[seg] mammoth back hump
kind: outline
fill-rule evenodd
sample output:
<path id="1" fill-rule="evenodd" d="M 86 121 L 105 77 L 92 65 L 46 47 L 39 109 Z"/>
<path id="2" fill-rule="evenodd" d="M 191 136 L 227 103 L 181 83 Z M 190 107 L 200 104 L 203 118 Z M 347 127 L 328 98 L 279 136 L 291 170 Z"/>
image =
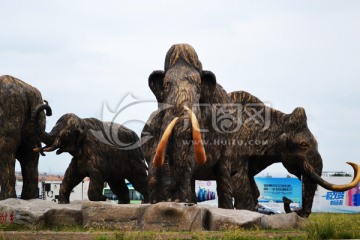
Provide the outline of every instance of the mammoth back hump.
<path id="1" fill-rule="evenodd" d="M 243 104 L 252 103 L 263 104 L 263 102 L 259 99 L 253 95 L 245 91 L 236 91 L 228 93 L 228 95 L 230 102 L 234 103 L 238 103 Z"/>
<path id="2" fill-rule="evenodd" d="M 106 144 L 113 145 L 121 145 L 117 147 L 121 147 L 122 145 L 127 146 L 140 142 L 139 138 L 135 132 L 128 128 L 120 124 L 112 122 L 103 122 L 95 118 L 86 118 L 84 120 L 88 129 L 93 136 L 99 141 Z"/>
<path id="3" fill-rule="evenodd" d="M 26 132 L 30 135 L 34 134 L 33 129 L 31 125 L 25 123 L 31 123 L 32 111 L 34 111 L 37 106 L 43 103 L 40 91 L 34 87 L 14 77 L 8 75 L 0 76 L 0 94 L 1 98 L 0 103 L 0 121 L 5 121 L 8 123 L 15 124 L 19 126 L 23 126 L 22 130 Z M 41 117 L 41 124 L 44 129 L 45 127 L 45 118 Z M 0 125 L 3 126 L 3 123 Z"/>

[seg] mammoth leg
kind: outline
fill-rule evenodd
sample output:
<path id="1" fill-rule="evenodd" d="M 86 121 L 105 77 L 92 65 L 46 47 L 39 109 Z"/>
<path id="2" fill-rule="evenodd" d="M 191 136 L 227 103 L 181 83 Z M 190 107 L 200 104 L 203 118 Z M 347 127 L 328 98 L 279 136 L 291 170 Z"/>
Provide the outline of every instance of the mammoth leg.
<path id="1" fill-rule="evenodd" d="M 21 170 L 23 179 L 23 184 L 21 196 L 22 199 L 34 199 L 39 197 L 38 186 L 38 170 L 39 154 L 34 152 L 32 149 L 34 145 L 26 144 L 22 146 L 21 146 L 18 151 L 17 158 L 19 161 L 21 166 Z"/>
<path id="2" fill-rule="evenodd" d="M 197 203 L 196 192 L 195 184 L 195 180 L 196 179 L 192 178 L 191 183 L 192 196 L 191 197 L 191 202 L 196 203 Z"/>
<path id="3" fill-rule="evenodd" d="M 311 210 L 315 193 L 315 192 L 317 188 L 317 184 L 312 181 L 307 176 L 303 176 L 302 183 L 302 209 L 298 210 L 297 213 L 300 217 L 307 217 L 311 214 Z"/>
<path id="4" fill-rule="evenodd" d="M 218 201 L 218 206 L 219 208 L 232 209 L 234 208 L 232 200 L 232 192 L 230 170 L 231 165 L 230 161 L 228 161 L 224 163 L 219 163 L 217 168 L 218 170 L 216 182 L 217 182 L 217 193 L 219 198 Z"/>
<path id="5" fill-rule="evenodd" d="M 16 198 L 15 185 L 16 181 L 15 176 L 15 155 L 10 153 L 4 153 L 6 154 L 1 154 L 0 161 L 0 170 L 1 174 L 0 181 L 1 189 L 0 196 L 0 200 L 3 200 L 9 198 Z"/>
<path id="6" fill-rule="evenodd" d="M 236 169 L 232 170 L 232 175 L 231 177 L 233 189 L 233 194 L 235 202 L 234 207 L 237 209 L 244 209 L 254 211 L 256 206 L 255 202 L 257 202 L 258 195 L 257 191 L 258 191 L 256 184 L 251 182 L 253 178 L 248 179 L 250 178 L 249 177 L 247 173 L 248 171 L 247 162 L 242 160 L 238 160 L 238 163 L 241 163 Z M 252 186 L 256 186 L 256 188 L 254 192 L 251 187 L 254 187 Z"/>
<path id="7" fill-rule="evenodd" d="M 101 172 L 93 169 L 92 172 L 89 173 L 90 177 L 90 180 L 88 192 L 88 197 L 90 201 L 106 201 L 106 197 L 103 195 L 102 194 L 102 189 L 103 191 L 105 181 L 103 176 Z"/>
<path id="8" fill-rule="evenodd" d="M 260 195 L 260 192 L 256 183 L 253 176 L 250 176 L 249 178 L 251 190 L 252 190 L 252 194 L 255 205 L 259 204 L 258 203 L 258 199 Z"/>
<path id="9" fill-rule="evenodd" d="M 70 203 L 69 198 L 70 198 L 70 194 L 74 187 L 78 185 L 86 176 L 85 174 L 81 174 L 77 167 L 76 160 L 73 158 L 69 166 L 66 171 L 62 182 L 61 185 L 59 193 L 59 204 L 66 204 Z"/>
<path id="10" fill-rule="evenodd" d="M 171 200 L 177 202 L 190 202 L 192 197 L 191 184 L 191 169 L 195 169 L 194 168 L 193 166 L 189 167 L 188 165 L 193 163 L 189 159 L 184 159 L 185 165 L 177 167 L 178 166 L 174 166 L 174 169 L 177 169 L 177 173 L 173 174 L 169 191 L 170 191 L 171 197 L 172 195 Z"/>
<path id="11" fill-rule="evenodd" d="M 150 203 L 155 203 L 159 202 L 157 190 L 159 187 L 159 182 L 161 182 L 161 177 L 160 172 L 157 168 L 152 165 L 154 164 L 150 164 L 149 168 L 148 183 L 149 195 L 149 199 Z"/>
<path id="12" fill-rule="evenodd" d="M 165 190 L 162 185 L 162 178 L 161 169 L 156 167 L 152 164 L 150 164 L 148 174 L 148 183 L 149 199 L 150 203 L 156 203 L 161 201 L 165 201 L 167 198 L 168 193 Z"/>
<path id="13" fill-rule="evenodd" d="M 247 175 L 245 174 L 240 174 L 237 176 L 235 176 L 236 180 L 236 184 L 233 185 L 234 189 L 234 198 L 235 202 L 234 207 L 237 209 L 244 209 L 254 211 L 255 209 L 256 204 L 257 200 L 254 199 L 254 196 L 252 191 L 250 187 L 250 181 Z"/>
<path id="14" fill-rule="evenodd" d="M 108 181 L 108 183 L 113 193 L 118 197 L 119 201 L 118 203 L 121 204 L 128 204 L 130 203 L 129 190 L 126 184 L 124 179 L 123 178 L 120 182 L 118 181 Z"/>
<path id="15" fill-rule="evenodd" d="M 17 145 L 14 141 L 10 141 L 1 137 L 0 138 L 0 183 L 1 189 L 0 196 L 0 200 L 3 200 L 9 198 L 16 198 L 15 185 L 16 181 L 15 174 L 15 153 L 16 151 L 15 146 L 18 146 Z"/>
<path id="16" fill-rule="evenodd" d="M 144 199 L 144 203 L 148 203 L 149 201 L 149 196 L 147 182 L 147 176 L 145 168 L 139 166 L 132 169 L 132 171 L 131 176 L 130 176 L 127 178 L 130 183 L 132 184 L 136 191 L 140 192 L 142 195 Z"/>

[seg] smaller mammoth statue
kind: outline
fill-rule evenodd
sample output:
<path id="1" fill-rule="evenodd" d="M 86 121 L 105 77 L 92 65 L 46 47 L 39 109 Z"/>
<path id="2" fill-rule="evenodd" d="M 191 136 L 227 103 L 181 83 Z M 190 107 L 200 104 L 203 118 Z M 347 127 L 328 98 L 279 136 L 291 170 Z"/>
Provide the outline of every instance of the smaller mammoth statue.
<path id="1" fill-rule="evenodd" d="M 260 194 L 253 177 L 269 166 L 277 162 L 281 162 L 288 172 L 302 180 L 302 208 L 297 211 L 298 215 L 302 217 L 308 217 L 311 213 L 314 195 L 318 185 L 332 191 L 345 191 L 357 186 L 360 180 L 359 165 L 354 163 L 348 162 L 354 169 L 354 178 L 352 182 L 348 184 L 338 185 L 332 184 L 321 178 L 323 164 L 321 156 L 318 150 L 317 142 L 307 125 L 307 118 L 304 109 L 299 107 L 289 114 L 285 114 L 275 109 L 268 107 L 257 98 L 249 93 L 242 91 L 229 93 L 228 95 L 232 102 L 237 105 L 241 112 L 239 119 L 240 130 L 234 133 L 236 143 L 240 145 L 233 150 L 237 151 L 238 161 L 232 162 L 232 177 L 233 191 L 235 202 L 235 208 L 240 209 L 249 208 L 243 196 L 241 185 L 244 179 L 249 179 L 251 186 L 254 203 L 256 204 Z M 246 177 L 237 170 L 242 168 L 241 163 L 245 161 L 248 165 L 248 173 Z M 289 202 L 285 202 L 285 206 L 288 206 Z M 286 207 L 287 211 L 291 211 L 289 207 Z"/>
<path id="2" fill-rule="evenodd" d="M 43 102 L 41 94 L 36 88 L 14 77 L 8 75 L 0 76 L 0 189 L 0 200 L 11 198 L 16 198 L 15 183 L 15 165 L 16 159 L 20 162 L 23 181 L 23 186 L 21 196 L 22 199 L 27 199 L 38 198 L 38 166 L 39 154 L 31 150 L 36 146 L 40 146 L 41 142 L 34 130 L 33 125 L 32 114 L 37 106 Z M 45 129 L 45 117 L 42 112 L 38 119 L 38 127 L 41 131 Z M 51 115 L 48 111 L 47 114 Z"/>
<path id="3" fill-rule="evenodd" d="M 143 202 L 148 202 L 147 174 L 147 167 L 141 150 L 139 137 L 131 130 L 121 125 L 111 122 L 103 122 L 93 118 L 80 118 L 74 114 L 64 114 L 57 122 L 53 129 L 48 133 L 41 129 L 38 124 L 37 128 L 41 141 L 47 145 L 42 148 L 35 148 L 34 151 L 39 152 L 48 152 L 56 150 L 57 155 L 65 151 L 73 156 L 70 164 L 66 171 L 60 188 L 59 203 L 69 203 L 69 199 L 72 189 L 82 181 L 85 177 L 89 177 L 90 181 L 88 193 L 89 200 L 94 201 L 105 201 L 106 197 L 101 194 L 106 181 L 113 192 L 118 198 L 120 204 L 126 204 L 130 202 L 129 191 L 125 182 L 125 178 L 144 196 Z M 38 117 L 43 110 L 51 110 L 50 106 L 46 104 L 38 105 L 36 110 L 35 121 L 39 119 Z"/>

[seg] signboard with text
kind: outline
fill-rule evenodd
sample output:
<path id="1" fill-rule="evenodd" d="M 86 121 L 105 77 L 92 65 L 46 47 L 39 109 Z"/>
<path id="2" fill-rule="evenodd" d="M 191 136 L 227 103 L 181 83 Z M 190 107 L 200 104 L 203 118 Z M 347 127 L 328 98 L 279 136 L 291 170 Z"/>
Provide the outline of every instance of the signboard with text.
<path id="1" fill-rule="evenodd" d="M 284 196 L 292 200 L 291 208 L 297 208 L 301 206 L 302 202 L 302 184 L 300 180 L 296 178 L 254 178 L 260 192 L 260 196 L 258 199 L 259 204 L 263 204 L 269 207 L 279 210 L 283 212 L 284 211 L 283 198 Z"/>

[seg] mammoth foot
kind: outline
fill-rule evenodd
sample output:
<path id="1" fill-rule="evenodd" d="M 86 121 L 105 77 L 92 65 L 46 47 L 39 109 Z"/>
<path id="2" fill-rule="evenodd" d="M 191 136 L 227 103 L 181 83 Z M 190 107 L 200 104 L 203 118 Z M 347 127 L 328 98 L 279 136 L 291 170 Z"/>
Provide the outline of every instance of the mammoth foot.
<path id="1" fill-rule="evenodd" d="M 70 203 L 69 198 L 70 197 L 64 197 L 60 195 L 58 202 L 60 204 L 69 204 Z"/>
<path id="2" fill-rule="evenodd" d="M 88 194 L 89 200 L 92 201 L 105 201 L 108 199 L 103 195 L 94 195 Z"/>
<path id="3" fill-rule="evenodd" d="M 181 203 L 179 202 L 188 203 L 191 202 L 187 199 L 186 199 L 183 201 L 182 201 L 178 198 L 174 199 L 169 199 L 166 201 L 170 202 L 174 202 Z"/>
<path id="4" fill-rule="evenodd" d="M 172 199 L 170 198 L 165 201 L 159 201 L 153 200 L 152 199 L 151 204 L 155 204 L 159 202 L 169 202 L 184 203 L 188 203 L 192 202 L 187 199 L 184 200 L 186 201 L 182 201 L 178 198 Z"/>
<path id="5" fill-rule="evenodd" d="M 308 218 L 310 214 L 311 213 L 302 209 L 299 210 L 295 210 L 295 211 L 298 215 L 300 217 L 304 218 Z"/>

